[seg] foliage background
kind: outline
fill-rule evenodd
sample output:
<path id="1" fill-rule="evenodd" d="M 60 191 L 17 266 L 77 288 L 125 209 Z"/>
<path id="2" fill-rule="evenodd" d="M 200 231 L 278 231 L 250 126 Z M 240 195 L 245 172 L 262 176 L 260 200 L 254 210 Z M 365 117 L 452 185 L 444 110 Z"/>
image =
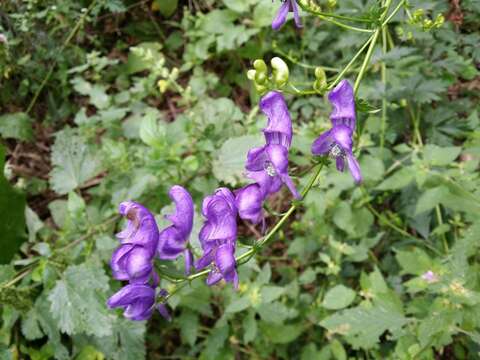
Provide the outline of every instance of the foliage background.
<path id="1" fill-rule="evenodd" d="M 191 191 L 198 208 L 203 196 L 221 185 L 236 187 L 246 184 L 242 173 L 247 149 L 262 140 L 259 130 L 266 124 L 256 105 L 259 97 L 245 76 L 254 59 L 280 56 L 289 63 L 292 82 L 306 88 L 315 80 L 311 65 L 331 67 L 330 78 L 350 60 L 366 35 L 347 31 L 306 15 L 302 31 L 289 24 L 274 34 L 269 25 L 279 5 L 266 0 L 146 1 L 120 0 L 74 1 L 4 1 L 0 10 L 0 31 L 8 40 L 0 44 L 1 151 L 0 204 L 1 257 L 0 286 L 1 311 L 0 352 L 1 359 L 138 359 L 142 358 L 259 359 L 479 359 L 480 355 L 480 285 L 479 281 L 480 201 L 479 173 L 480 139 L 478 109 L 480 49 L 480 5 L 474 0 L 411 1 L 411 12 L 422 7 L 431 18 L 443 13 L 448 21 L 439 29 L 428 31 L 409 23 L 405 11 L 400 11 L 388 28 L 386 52 L 378 45 L 358 96 L 365 104 L 358 113 L 362 134 L 357 141 L 365 184 L 356 188 L 349 176 L 328 167 L 302 207 L 262 254 L 240 268 L 240 291 L 222 286 L 209 288 L 197 279 L 169 301 L 175 318 L 169 324 L 157 314 L 147 323 L 130 322 L 105 307 L 105 300 L 121 285 L 109 277 L 108 261 L 116 242 L 114 234 L 123 225 L 115 212 L 119 201 L 137 199 L 155 212 L 161 225 L 169 203 L 167 192 L 172 184 L 183 184 Z M 305 173 L 315 161 L 310 154 L 310 143 L 329 126 L 329 105 L 323 96 L 288 96 L 295 134 L 291 154 L 291 173 L 300 186 L 306 183 Z M 361 17 L 375 16 L 380 6 L 376 1 L 340 0 L 334 12 Z M 291 199 L 286 190 L 268 201 L 268 224 L 272 226 Z M 243 222 L 238 240 L 249 245 L 260 236 L 259 230 Z M 432 270 L 439 280 L 430 284 L 420 276 Z M 199 215 L 191 243 L 198 248 Z M 354 81 L 355 71 L 346 75 Z"/>

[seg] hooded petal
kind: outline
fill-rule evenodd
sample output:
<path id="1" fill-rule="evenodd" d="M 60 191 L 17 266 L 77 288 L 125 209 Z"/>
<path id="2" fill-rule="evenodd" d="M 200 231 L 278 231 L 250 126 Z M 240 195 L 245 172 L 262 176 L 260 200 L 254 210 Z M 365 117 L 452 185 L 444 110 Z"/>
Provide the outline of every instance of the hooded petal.
<path id="1" fill-rule="evenodd" d="M 351 174 L 357 184 L 361 183 L 363 180 L 359 164 L 358 162 L 351 152 L 350 151 L 347 155 L 348 166 Z"/>
<path id="2" fill-rule="evenodd" d="M 184 238 L 174 226 L 170 226 L 163 230 L 160 234 L 159 238 L 158 255 L 160 259 L 165 260 L 173 260 L 177 258 L 182 253 L 186 246 L 186 242 Z"/>
<path id="3" fill-rule="evenodd" d="M 272 23 L 272 29 L 277 30 L 278 30 L 283 26 L 286 21 L 286 18 L 288 14 L 290 7 L 289 1 L 285 1 L 281 6 L 277 14 Z"/>
<path id="4" fill-rule="evenodd" d="M 184 238 L 188 238 L 191 232 L 193 224 L 194 209 L 193 202 L 192 198 L 189 192 L 184 188 L 178 185 L 176 185 L 171 187 L 169 194 L 170 199 L 175 203 L 176 208 L 176 212 L 172 215 L 168 215 L 166 218 L 172 222 L 175 227 Z"/>
<path id="5" fill-rule="evenodd" d="M 313 143 L 311 149 L 313 155 L 323 155 L 327 154 L 330 150 L 333 143 L 333 139 L 331 134 L 333 130 L 328 130 L 320 135 Z"/>
<path id="6" fill-rule="evenodd" d="M 263 217 L 263 208 L 264 194 L 258 184 L 250 184 L 236 191 L 236 206 L 237 206 L 240 218 L 251 221 L 252 223 L 257 224 L 260 222 Z"/>
<path id="7" fill-rule="evenodd" d="M 355 129 L 356 118 L 355 111 L 355 100 L 353 88 L 347 80 L 343 80 L 329 93 L 328 98 L 332 105 L 333 106 L 333 110 L 330 116 L 330 118 L 334 127 L 338 125 L 347 125 L 353 132 Z"/>
<path id="8" fill-rule="evenodd" d="M 282 179 L 278 176 L 272 176 L 268 175 L 266 171 L 262 170 L 263 171 L 249 172 L 248 171 L 247 175 L 250 179 L 254 180 L 260 188 L 263 197 L 266 198 L 267 195 L 275 193 L 279 191 L 283 185 Z"/>
<path id="9" fill-rule="evenodd" d="M 140 204 L 132 201 L 125 202 L 122 202 L 119 207 L 119 211 L 121 215 L 127 218 L 127 226 L 123 231 L 117 234 L 117 236 L 120 240 L 122 244 L 135 244 L 144 246 L 154 252 L 157 246 L 159 233 L 157 225 L 154 216 L 147 208 Z"/>
<path id="10" fill-rule="evenodd" d="M 266 144 L 275 144 L 282 145 L 288 148 L 290 147 L 292 138 L 292 123 L 286 102 L 282 94 L 275 91 L 269 91 L 260 101 L 260 108 L 264 114 L 268 117 L 267 127 L 263 130 L 266 140 Z"/>

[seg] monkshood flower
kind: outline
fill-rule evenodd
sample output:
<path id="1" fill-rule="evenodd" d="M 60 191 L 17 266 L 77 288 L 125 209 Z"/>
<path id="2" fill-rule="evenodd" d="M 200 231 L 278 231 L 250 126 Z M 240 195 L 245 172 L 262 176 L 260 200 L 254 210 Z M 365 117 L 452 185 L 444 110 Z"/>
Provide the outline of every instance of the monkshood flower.
<path id="1" fill-rule="evenodd" d="M 312 153 L 315 155 L 328 155 L 336 160 L 336 166 L 339 171 L 344 171 L 346 160 L 351 174 L 357 184 L 362 181 L 362 177 L 359 165 L 357 160 L 354 156 L 352 151 L 353 143 L 352 138 L 355 130 L 356 122 L 354 93 L 353 89 L 347 80 L 343 80 L 329 93 L 328 98 L 334 108 L 330 117 L 332 124 L 332 128 L 319 136 L 312 145 Z"/>
<path id="2" fill-rule="evenodd" d="M 240 189 L 235 191 L 236 206 L 237 206 L 239 217 L 242 219 L 251 221 L 254 224 L 258 224 L 263 218 L 263 202 L 265 199 L 265 195 L 260 186 L 256 183 L 250 184 Z"/>
<path id="3" fill-rule="evenodd" d="M 206 197 L 203 202 L 202 207 L 202 213 L 206 220 L 200 232 L 199 237 L 202 247 L 204 253 L 202 257 L 195 262 L 196 269 L 199 270 L 211 265 L 214 267 L 209 274 L 206 282 L 209 286 L 219 282 L 222 278 L 227 282 L 233 283 L 234 287 L 238 289 L 238 275 L 236 271 L 236 265 L 234 256 L 237 233 L 237 209 L 233 193 L 228 188 L 218 188 L 214 194 Z"/>
<path id="4" fill-rule="evenodd" d="M 277 14 L 272 23 L 272 28 L 275 30 L 279 30 L 283 26 L 286 21 L 287 16 L 289 12 L 293 12 L 294 16 L 294 20 L 297 28 L 301 28 L 302 26 L 299 14 L 298 6 L 295 0 L 281 0 L 283 3 L 280 8 Z"/>
<path id="5" fill-rule="evenodd" d="M 159 231 L 153 215 L 149 210 L 142 205 L 132 201 L 121 202 L 119 207 L 119 211 L 121 215 L 127 218 L 127 225 L 125 229 L 116 235 L 122 244 L 112 255 L 110 263 L 114 278 L 120 280 L 128 280 L 132 283 L 147 283 L 154 272 L 152 262 L 158 245 Z"/>
<path id="6" fill-rule="evenodd" d="M 186 274 L 189 274 L 193 259 L 193 255 L 187 247 L 189 238 L 193 224 L 194 210 L 193 201 L 188 191 L 179 185 L 175 185 L 170 189 L 169 194 L 170 199 L 175 203 L 176 211 L 174 214 L 165 216 L 167 220 L 172 221 L 172 225 L 161 231 L 159 235 L 158 250 L 159 258 L 165 260 L 172 260 L 183 254 L 185 258 L 185 268 Z"/>

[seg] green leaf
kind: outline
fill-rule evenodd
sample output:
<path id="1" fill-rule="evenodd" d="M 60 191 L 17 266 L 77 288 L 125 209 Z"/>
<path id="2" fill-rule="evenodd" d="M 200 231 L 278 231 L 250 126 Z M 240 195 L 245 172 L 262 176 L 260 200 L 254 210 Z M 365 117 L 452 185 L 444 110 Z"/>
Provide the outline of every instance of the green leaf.
<path id="1" fill-rule="evenodd" d="M 168 18 L 174 14 L 177 8 L 178 4 L 178 0 L 154 0 L 154 3 L 156 7 L 163 16 Z"/>
<path id="2" fill-rule="evenodd" d="M 348 288 L 343 285 L 338 285 L 328 290 L 323 300 L 322 306 L 328 309 L 332 310 L 336 310 L 344 308 L 348 306 L 352 303 L 355 298 L 356 294 L 352 289 Z"/>
<path id="3" fill-rule="evenodd" d="M 201 359 L 209 360 L 210 359 L 216 359 L 218 354 L 223 346 L 228 336 L 229 332 L 229 326 L 222 326 L 220 327 L 215 327 L 210 333 L 206 341 L 205 348 L 201 355 Z"/>
<path id="4" fill-rule="evenodd" d="M 142 141 L 146 144 L 154 148 L 160 148 L 160 149 L 166 145 L 166 130 L 164 124 L 158 121 L 161 119 L 161 114 L 155 109 L 148 108 L 145 113 L 142 119 L 140 126 L 139 134 Z"/>
<path id="5" fill-rule="evenodd" d="M 72 80 L 73 86 L 75 90 L 82 95 L 89 96 L 89 102 L 94 105 L 98 109 L 106 109 L 110 104 L 110 96 L 106 92 L 106 87 L 102 85 L 97 84 L 93 84 L 93 85 L 82 78 L 77 77 Z"/>
<path id="6" fill-rule="evenodd" d="M 28 114 L 21 112 L 17 112 L 0 116 L 0 135 L 4 138 L 11 138 L 24 141 L 29 141 L 33 139 L 32 120 Z"/>
<path id="7" fill-rule="evenodd" d="M 250 311 L 247 316 L 244 317 L 243 322 L 244 335 L 243 337 L 244 343 L 248 344 L 250 342 L 254 340 L 257 334 L 257 323 L 255 317 L 255 313 L 252 311 Z"/>
<path id="8" fill-rule="evenodd" d="M 298 313 L 295 309 L 289 308 L 285 305 L 279 302 L 272 302 L 274 303 L 265 304 L 265 303 L 258 306 L 257 311 L 263 321 L 274 324 L 282 324 L 287 319 L 296 317 Z"/>
<path id="9" fill-rule="evenodd" d="M 420 275 L 424 273 L 429 270 L 432 270 L 433 263 L 429 256 L 422 250 L 418 248 L 413 248 L 415 249 L 408 251 L 396 250 L 396 259 L 402 268 L 403 269 L 402 273 L 407 274 Z"/>
<path id="10" fill-rule="evenodd" d="M 300 324 L 278 325 L 273 326 L 270 323 L 260 322 L 260 329 L 263 334 L 274 344 L 286 344 L 291 342 L 295 340 L 303 331 L 303 325 L 299 323 Z"/>
<path id="11" fill-rule="evenodd" d="M 225 308 L 225 312 L 230 313 L 234 313 L 242 311 L 250 307 L 251 306 L 250 297 L 248 296 L 244 296 L 239 298 L 238 298 L 228 305 L 226 309 Z"/>
<path id="12" fill-rule="evenodd" d="M 382 305 L 378 304 L 372 307 L 360 306 L 350 309 L 344 310 L 328 317 L 321 321 L 320 325 L 324 327 L 331 332 L 340 334 L 345 336 L 347 341 L 355 347 L 360 347 L 366 349 L 372 348 L 375 344 L 379 342 L 379 338 L 386 330 L 393 331 L 397 330 L 407 323 L 407 319 L 401 313 L 393 311 L 391 307 L 385 307 Z"/>
<path id="13" fill-rule="evenodd" d="M 437 205 L 442 202 L 443 198 L 448 195 L 449 191 L 445 186 L 441 186 L 426 190 L 420 197 L 417 202 L 415 213 L 416 215 L 421 213 L 433 209 Z"/>
<path id="14" fill-rule="evenodd" d="M 286 289 L 284 287 L 267 285 L 267 286 L 262 287 L 261 292 L 261 297 L 262 303 L 269 303 L 277 299 L 282 295 L 284 294 Z"/>
<path id="15" fill-rule="evenodd" d="M 26 225 L 25 216 L 25 210 L 26 202 L 25 195 L 12 187 L 4 176 L 4 168 L 5 150 L 0 143 L 0 219 L 0 246 L 2 250 L 0 252 L 0 264 L 8 263 L 26 239 L 25 229 Z"/>
<path id="16" fill-rule="evenodd" d="M 245 170 L 244 168 L 246 160 L 246 155 L 251 148 L 260 145 L 262 140 L 260 136 L 246 135 L 240 137 L 232 138 L 226 141 L 216 153 L 213 163 L 213 172 L 215 177 L 219 180 L 234 186 L 245 179 L 244 174 Z"/>
<path id="17" fill-rule="evenodd" d="M 401 189 L 405 187 L 414 179 L 415 173 L 411 167 L 406 167 L 396 172 L 385 180 L 378 186 L 375 188 L 378 190 L 396 190 Z"/>
<path id="18" fill-rule="evenodd" d="M 451 164 L 459 155 L 461 151 L 461 147 L 440 147 L 436 145 L 431 144 L 427 144 L 424 149 L 424 158 L 427 163 L 433 166 L 443 166 Z"/>
<path id="19" fill-rule="evenodd" d="M 81 137 L 75 134 L 74 130 L 68 128 L 57 133 L 55 142 L 52 148 L 52 154 L 51 159 L 54 167 L 50 174 L 51 178 L 50 183 L 54 191 L 60 194 L 65 194 L 77 188 L 99 173 L 100 169 L 100 163 L 97 157 Z"/>
<path id="20" fill-rule="evenodd" d="M 112 334 L 112 327 L 111 314 L 105 305 L 106 297 L 106 292 L 109 288 L 108 283 L 109 279 L 105 274 L 103 268 L 92 263 L 83 263 L 85 264 L 71 266 L 67 268 L 62 279 L 57 281 L 56 285 L 50 293 L 48 298 L 51 303 L 51 311 L 54 317 L 58 322 L 59 329 L 69 335 L 85 332 L 86 334 L 98 336 L 107 336 Z"/>
<path id="21" fill-rule="evenodd" d="M 186 310 L 182 312 L 182 315 L 178 318 L 178 322 L 180 325 L 180 331 L 182 339 L 186 341 L 190 346 L 194 346 L 198 335 L 199 322 L 198 321 L 198 315 L 191 311 Z"/>

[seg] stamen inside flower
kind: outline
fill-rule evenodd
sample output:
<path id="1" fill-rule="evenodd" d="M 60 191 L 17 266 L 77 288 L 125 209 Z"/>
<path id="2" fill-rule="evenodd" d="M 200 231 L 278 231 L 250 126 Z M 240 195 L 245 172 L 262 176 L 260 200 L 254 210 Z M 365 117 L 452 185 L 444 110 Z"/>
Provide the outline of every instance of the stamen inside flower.
<path id="1" fill-rule="evenodd" d="M 338 144 L 334 143 L 331 147 L 329 153 L 330 157 L 334 158 L 338 158 L 339 157 L 344 158 L 346 155 L 344 151 Z"/>
<path id="2" fill-rule="evenodd" d="M 264 165 L 264 168 L 267 174 L 271 177 L 275 177 L 277 175 L 276 172 L 275 167 L 274 169 L 273 165 L 270 161 L 266 161 Z"/>

